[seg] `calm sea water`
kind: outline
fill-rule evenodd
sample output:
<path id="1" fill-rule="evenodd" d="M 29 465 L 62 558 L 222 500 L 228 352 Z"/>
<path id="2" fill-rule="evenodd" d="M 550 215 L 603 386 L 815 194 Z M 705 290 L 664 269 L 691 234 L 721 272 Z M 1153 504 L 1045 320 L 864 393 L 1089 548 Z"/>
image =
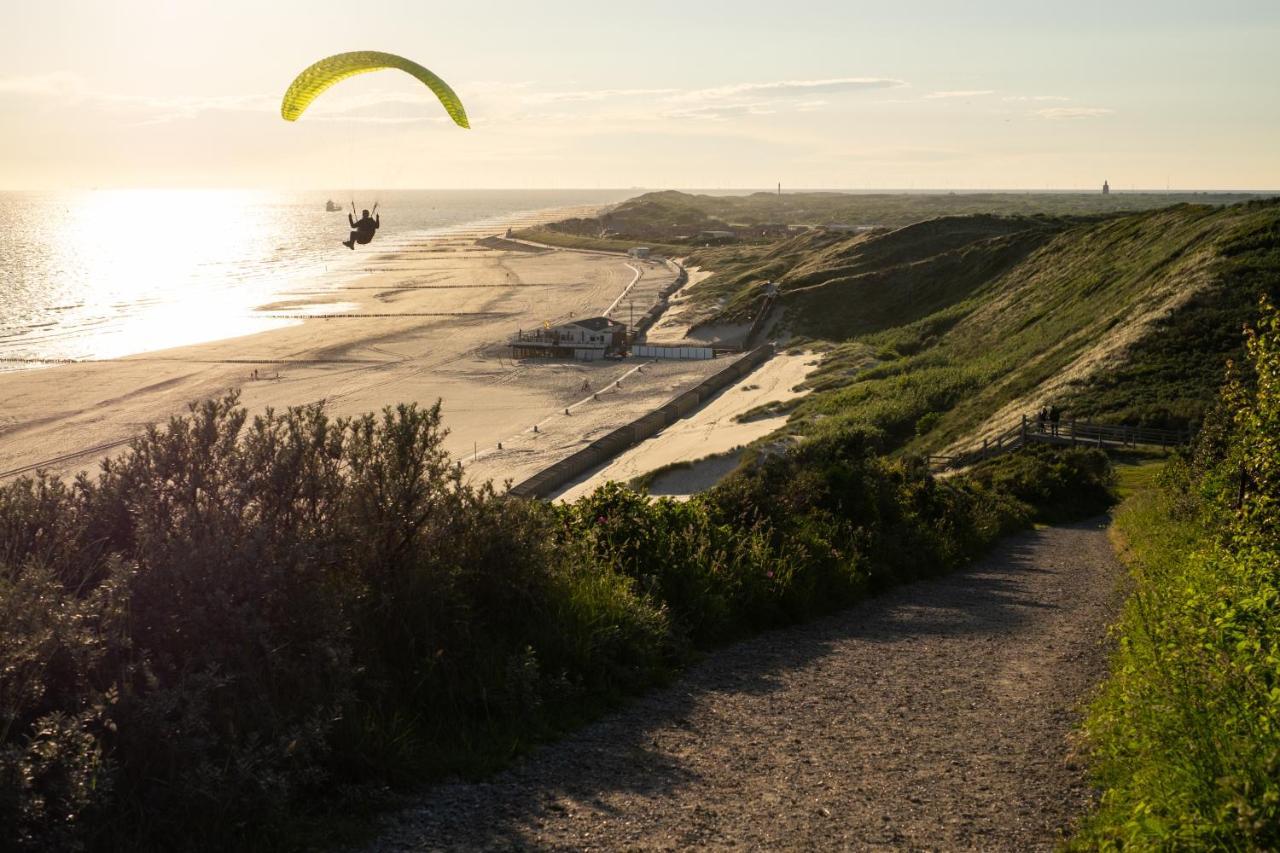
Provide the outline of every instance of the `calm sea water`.
<path id="1" fill-rule="evenodd" d="M 635 193 L 624 191 L 399 191 L 378 193 L 384 223 L 375 244 L 353 253 L 339 244 L 348 232 L 345 214 L 324 211 L 327 197 L 344 204 L 348 198 L 323 192 L 281 193 L 226 191 L 127 190 L 62 193 L 0 193 L 0 371 L 29 368 L 66 360 L 102 359 L 251 333 L 291 322 L 255 314 L 254 307 L 268 303 L 301 282 L 337 282 L 353 274 L 374 250 L 417 237 L 534 210 L 620 201 Z M 373 194 L 355 199 L 358 206 L 372 207 Z"/>

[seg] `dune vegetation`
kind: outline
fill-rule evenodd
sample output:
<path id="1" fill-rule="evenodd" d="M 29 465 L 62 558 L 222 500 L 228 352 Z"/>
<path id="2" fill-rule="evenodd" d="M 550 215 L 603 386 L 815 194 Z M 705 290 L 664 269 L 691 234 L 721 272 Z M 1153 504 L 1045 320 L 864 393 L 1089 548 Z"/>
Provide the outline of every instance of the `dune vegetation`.
<path id="1" fill-rule="evenodd" d="M 1119 639 L 1111 676 L 1090 710 L 1086 730 L 1094 772 L 1103 792 L 1100 809 L 1089 821 L 1074 845 L 1081 848 L 1269 850 L 1280 846 L 1280 315 L 1268 308 L 1258 329 L 1248 335 L 1248 353 L 1231 377 L 1191 452 L 1168 464 L 1155 484 L 1136 489 L 1117 510 L 1116 525 L 1133 586 L 1117 632 Z"/>
<path id="2" fill-rule="evenodd" d="M 1107 461 L 1094 451 L 1020 460 L 1018 476 L 934 480 L 916 461 L 884 459 L 858 431 L 834 432 L 763 460 L 695 501 L 653 501 L 613 484 L 567 507 L 502 498 L 489 487 L 472 488 L 441 449 L 440 409 L 405 406 L 353 420 L 331 420 L 319 406 L 250 418 L 231 396 L 202 404 L 139 439 L 95 477 L 19 479 L 0 488 L 0 840 L 6 849 L 108 849 L 283 846 L 297 815 L 342 800 L 346 811 L 381 785 L 405 786 L 453 773 L 478 774 L 665 677 L 700 648 L 840 607 L 882 587 L 961 566 L 1000 536 L 1053 509 L 1054 496 L 1019 489 L 1036 466 L 1053 469 L 1104 504 L 1109 497 Z"/>
<path id="3" fill-rule="evenodd" d="M 783 330 L 798 338 L 792 343 L 825 349 L 825 359 L 808 381 L 813 393 L 791 404 L 791 431 L 808 435 L 853 424 L 881 433 L 884 448 L 926 452 L 980 434 L 986 424 L 1001 430 L 1050 401 L 1080 419 L 1194 430 L 1214 401 L 1225 361 L 1242 353 L 1239 329 L 1255 315 L 1259 296 L 1280 296 L 1280 203 L 1259 201 L 1230 207 L 1182 206 L 1128 215 L 1085 219 L 979 216 L 941 219 L 855 237 L 810 233 L 746 257 L 736 249 L 706 250 L 694 258 L 719 270 L 700 286 L 709 321 L 745 317 L 758 307 L 765 281 L 778 284 Z"/>
<path id="4" fill-rule="evenodd" d="M 1050 401 L 1076 418 L 1194 431 L 1215 399 L 1225 361 L 1241 355 L 1239 329 L 1254 316 L 1258 297 L 1280 298 L 1280 202 L 1255 199 L 1235 204 L 1183 203 L 1148 210 L 1170 200 L 1157 194 L 1098 196 L 1055 194 L 884 195 L 798 194 L 714 198 L 667 192 L 641 196 L 597 219 L 557 223 L 553 228 L 583 247 L 603 238 L 627 246 L 625 239 L 765 222 L 774 204 L 781 222 L 839 220 L 870 223 L 868 211 L 886 211 L 871 230 L 853 234 L 818 228 L 797 234 L 767 233 L 729 245 L 689 248 L 687 263 L 715 271 L 687 294 L 686 317 L 697 323 L 742 323 L 759 313 L 767 283 L 778 286 L 781 321 L 774 331 L 826 354 L 809 383 L 814 393 L 790 403 L 792 433 L 810 434 L 851 424 L 880 434 L 884 450 L 934 451 L 1010 425 Z M 1206 202 L 1232 201 L 1235 197 L 1200 196 Z"/>
<path id="5" fill-rule="evenodd" d="M 627 201 L 595 217 L 566 220 L 537 229 L 544 241 L 573 247 L 624 248 L 640 243 L 689 248 L 706 242 L 697 238 L 701 231 L 731 231 L 734 245 L 762 245 L 789 235 L 787 228 L 815 228 L 832 224 L 866 228 L 898 227 L 940 217 L 978 215 L 1021 216 L 1075 216 L 1106 215 L 1155 209 L 1185 203 L 1208 205 L 1232 204 L 1256 198 L 1251 193 L 1142 193 L 1014 192 L 860 193 L 836 192 L 764 192 L 723 196 L 664 191 L 648 193 Z"/>

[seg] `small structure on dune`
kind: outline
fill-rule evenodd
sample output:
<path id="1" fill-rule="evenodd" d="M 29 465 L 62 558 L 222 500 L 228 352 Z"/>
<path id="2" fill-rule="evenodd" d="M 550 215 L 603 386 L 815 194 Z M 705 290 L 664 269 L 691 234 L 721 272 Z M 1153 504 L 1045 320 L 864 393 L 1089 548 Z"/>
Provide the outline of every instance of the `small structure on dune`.
<path id="1" fill-rule="evenodd" d="M 634 258 L 643 260 L 649 258 L 651 254 L 651 249 L 647 247 L 634 247 L 628 250 L 628 255 Z"/>
<path id="2" fill-rule="evenodd" d="M 626 346 L 626 325 L 602 316 L 580 319 L 532 331 L 521 330 L 510 343 L 513 358 L 572 358 L 585 361 L 595 361 L 609 356 L 622 355 Z"/>

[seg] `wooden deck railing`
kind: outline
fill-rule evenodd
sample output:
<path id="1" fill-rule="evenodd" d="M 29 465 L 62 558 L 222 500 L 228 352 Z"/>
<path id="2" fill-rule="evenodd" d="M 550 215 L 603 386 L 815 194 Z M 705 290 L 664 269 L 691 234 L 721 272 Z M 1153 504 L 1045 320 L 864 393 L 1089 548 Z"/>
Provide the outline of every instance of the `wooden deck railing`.
<path id="1" fill-rule="evenodd" d="M 1069 420 L 1056 423 L 1040 421 L 1024 415 L 1019 423 L 994 437 L 984 439 L 982 445 L 954 455 L 930 455 L 928 459 L 930 466 L 939 470 L 966 467 L 988 458 L 1035 443 L 1043 443 L 1067 446 L 1091 446 L 1106 449 L 1117 449 L 1159 446 L 1162 450 L 1189 443 L 1190 431 L 1085 422 Z"/>

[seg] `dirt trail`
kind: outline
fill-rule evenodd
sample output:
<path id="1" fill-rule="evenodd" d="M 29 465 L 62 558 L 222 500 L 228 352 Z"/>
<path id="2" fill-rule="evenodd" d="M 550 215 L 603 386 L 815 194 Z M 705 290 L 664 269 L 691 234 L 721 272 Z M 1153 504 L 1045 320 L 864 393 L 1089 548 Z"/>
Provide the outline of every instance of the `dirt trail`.
<path id="1" fill-rule="evenodd" d="M 563 741 L 546 747 L 487 783 L 442 785 L 427 792 L 417 806 L 389 820 L 373 851 L 452 848 L 523 849 L 681 849 L 694 846 L 765 848 L 985 850 L 1052 849 L 1090 802 L 1090 792 L 1069 745 L 1081 701 L 1106 671 L 1105 627 L 1115 612 L 1118 568 L 1101 521 L 1019 534 L 970 570 L 900 588 L 826 620 L 767 634 L 711 655 L 672 686 L 645 697 Z"/>

